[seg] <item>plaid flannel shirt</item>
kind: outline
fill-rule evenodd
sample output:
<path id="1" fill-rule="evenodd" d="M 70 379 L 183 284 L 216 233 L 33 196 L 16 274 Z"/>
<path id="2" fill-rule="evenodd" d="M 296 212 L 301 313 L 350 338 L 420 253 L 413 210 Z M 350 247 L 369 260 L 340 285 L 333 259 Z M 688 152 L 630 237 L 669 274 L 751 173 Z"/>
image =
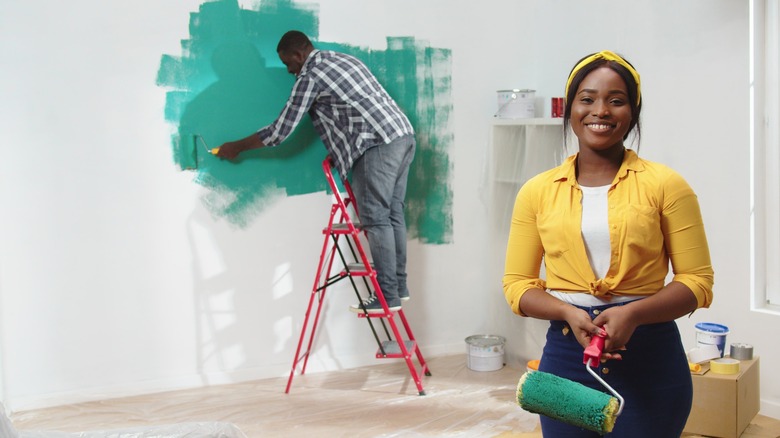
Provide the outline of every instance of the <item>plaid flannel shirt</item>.
<path id="1" fill-rule="evenodd" d="M 342 178 L 346 178 L 354 162 L 370 147 L 388 143 L 401 136 L 415 134 L 408 119 L 366 66 L 355 57 L 337 52 L 313 50 L 305 62 L 296 80 L 290 96 L 279 117 L 271 124 L 259 130 L 258 135 L 266 146 L 276 146 L 288 137 L 307 111 L 310 115 L 315 128 L 321 137 Z"/>

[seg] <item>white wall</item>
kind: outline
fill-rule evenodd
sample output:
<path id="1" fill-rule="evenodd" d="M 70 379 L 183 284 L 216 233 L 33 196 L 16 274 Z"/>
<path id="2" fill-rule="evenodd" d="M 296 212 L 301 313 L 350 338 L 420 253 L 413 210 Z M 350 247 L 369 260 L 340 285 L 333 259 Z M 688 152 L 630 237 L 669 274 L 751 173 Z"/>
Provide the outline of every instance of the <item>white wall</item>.
<path id="1" fill-rule="evenodd" d="M 199 1 L 106 3 L 95 0 L 6 2 L 0 5 L 0 91 L 0 129 L 6 153 L 0 164 L 0 237 L 0 352 L 4 360 L 3 401 L 12 411 L 103 397 L 282 375 L 287 375 L 316 264 L 329 202 L 324 193 L 282 199 L 246 229 L 236 229 L 209 214 L 200 201 L 202 189 L 173 165 L 168 144 L 170 128 L 163 120 L 164 91 L 154 84 L 161 54 L 180 54 L 179 40 L 188 38 L 188 14 L 198 9 Z M 324 0 L 320 1 L 320 39 L 384 49 L 386 36 L 412 36 L 452 50 L 453 82 L 454 244 L 434 246 L 410 242 L 410 279 L 414 296 L 406 312 L 427 356 L 463 352 L 468 334 L 491 333 L 507 335 L 514 364 L 538 356 L 544 324 L 511 316 L 499 288 L 502 256 L 487 230 L 482 174 L 496 89 L 518 87 L 536 89 L 539 97 L 560 96 L 569 69 L 582 55 L 607 48 L 624 53 L 642 74 L 644 98 L 642 155 L 668 164 L 682 173 L 699 194 L 716 271 L 714 306 L 679 321 L 687 347 L 694 343 L 693 323 L 707 320 L 731 326 L 730 341 L 751 342 L 762 359 L 762 412 L 780 418 L 780 379 L 767 372 L 780 364 L 780 354 L 765 332 L 779 317 L 749 311 L 748 3 L 725 0 L 608 2 L 546 1 L 374 0 L 370 1 Z M 352 302 L 347 294 L 332 294 L 311 371 L 377 363 L 369 331 L 344 309 Z"/>

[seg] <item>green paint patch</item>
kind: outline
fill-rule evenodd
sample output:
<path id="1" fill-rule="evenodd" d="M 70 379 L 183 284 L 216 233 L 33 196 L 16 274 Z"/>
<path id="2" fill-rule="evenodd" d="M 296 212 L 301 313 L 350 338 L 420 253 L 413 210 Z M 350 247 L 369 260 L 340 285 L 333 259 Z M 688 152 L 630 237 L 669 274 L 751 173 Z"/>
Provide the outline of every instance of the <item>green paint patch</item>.
<path id="1" fill-rule="evenodd" d="M 416 129 L 418 148 L 410 173 L 407 197 L 407 222 L 410 236 L 425 243 L 440 244 L 452 242 L 452 195 L 450 183 L 452 168 L 448 153 L 453 141 L 450 123 L 451 102 L 451 50 L 434 48 L 411 37 L 388 37 L 388 50 L 373 50 L 340 43 L 317 41 L 319 23 L 317 6 L 282 0 L 263 1 L 252 9 L 242 9 L 236 0 L 217 0 L 204 3 L 190 17 L 190 38 L 182 41 L 181 56 L 162 55 L 156 83 L 166 89 L 165 118 L 177 129 L 171 140 L 172 157 L 179 168 L 195 171 L 195 182 L 209 189 L 202 200 L 212 213 L 240 227 L 246 226 L 266 208 L 281 197 L 326 191 L 326 182 L 320 167 L 326 151 L 309 120 L 305 119 L 281 146 L 246 152 L 235 162 L 221 161 L 206 150 L 245 136 L 275 120 L 286 101 L 294 81 L 278 59 L 275 50 L 280 36 L 289 29 L 301 30 L 312 38 L 317 48 L 349 53 L 364 61 L 403 109 Z"/>

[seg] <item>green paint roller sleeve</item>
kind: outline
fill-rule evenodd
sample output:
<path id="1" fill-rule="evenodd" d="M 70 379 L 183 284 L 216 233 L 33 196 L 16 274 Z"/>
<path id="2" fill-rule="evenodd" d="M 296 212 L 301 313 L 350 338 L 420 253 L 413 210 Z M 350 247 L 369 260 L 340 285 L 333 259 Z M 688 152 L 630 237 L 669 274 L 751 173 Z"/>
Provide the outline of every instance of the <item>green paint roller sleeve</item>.
<path id="1" fill-rule="evenodd" d="M 578 383 L 548 373 L 537 371 L 531 371 L 524 374 L 519 381 L 516 394 L 518 403 L 524 410 L 534 413 L 541 414 L 554 419 L 589 430 L 604 434 L 612 431 L 617 415 L 619 403 L 616 398 Z"/>
<path id="2" fill-rule="evenodd" d="M 193 134 L 179 134 L 174 146 L 174 153 L 177 158 L 176 160 L 179 164 L 182 170 L 193 169 L 198 169 L 197 156 L 197 147 L 196 149 L 197 136 Z"/>

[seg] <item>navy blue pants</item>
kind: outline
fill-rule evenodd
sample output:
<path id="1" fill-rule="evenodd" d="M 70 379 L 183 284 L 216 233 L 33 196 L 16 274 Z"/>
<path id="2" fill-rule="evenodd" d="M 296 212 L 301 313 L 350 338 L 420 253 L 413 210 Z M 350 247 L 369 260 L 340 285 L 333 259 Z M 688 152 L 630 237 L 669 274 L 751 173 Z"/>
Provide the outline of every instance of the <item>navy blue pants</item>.
<path id="1" fill-rule="evenodd" d="M 617 420 L 612 433 L 604 435 L 608 437 L 653 438 L 675 438 L 681 435 L 691 409 L 693 393 L 691 377 L 687 359 L 676 323 L 672 321 L 638 327 L 626 346 L 627 350 L 620 353 L 624 360 L 612 360 L 600 364 L 596 372 L 625 399 L 625 408 Z M 580 383 L 603 392 L 610 393 L 585 370 L 583 362 L 583 349 L 564 321 L 551 321 L 539 368 L 542 371 Z M 583 437 L 599 437 L 598 433 L 585 430 L 541 415 L 541 421 L 543 436 L 552 438 Z M 593 319 L 600 312 L 613 305 L 585 308 Z"/>

